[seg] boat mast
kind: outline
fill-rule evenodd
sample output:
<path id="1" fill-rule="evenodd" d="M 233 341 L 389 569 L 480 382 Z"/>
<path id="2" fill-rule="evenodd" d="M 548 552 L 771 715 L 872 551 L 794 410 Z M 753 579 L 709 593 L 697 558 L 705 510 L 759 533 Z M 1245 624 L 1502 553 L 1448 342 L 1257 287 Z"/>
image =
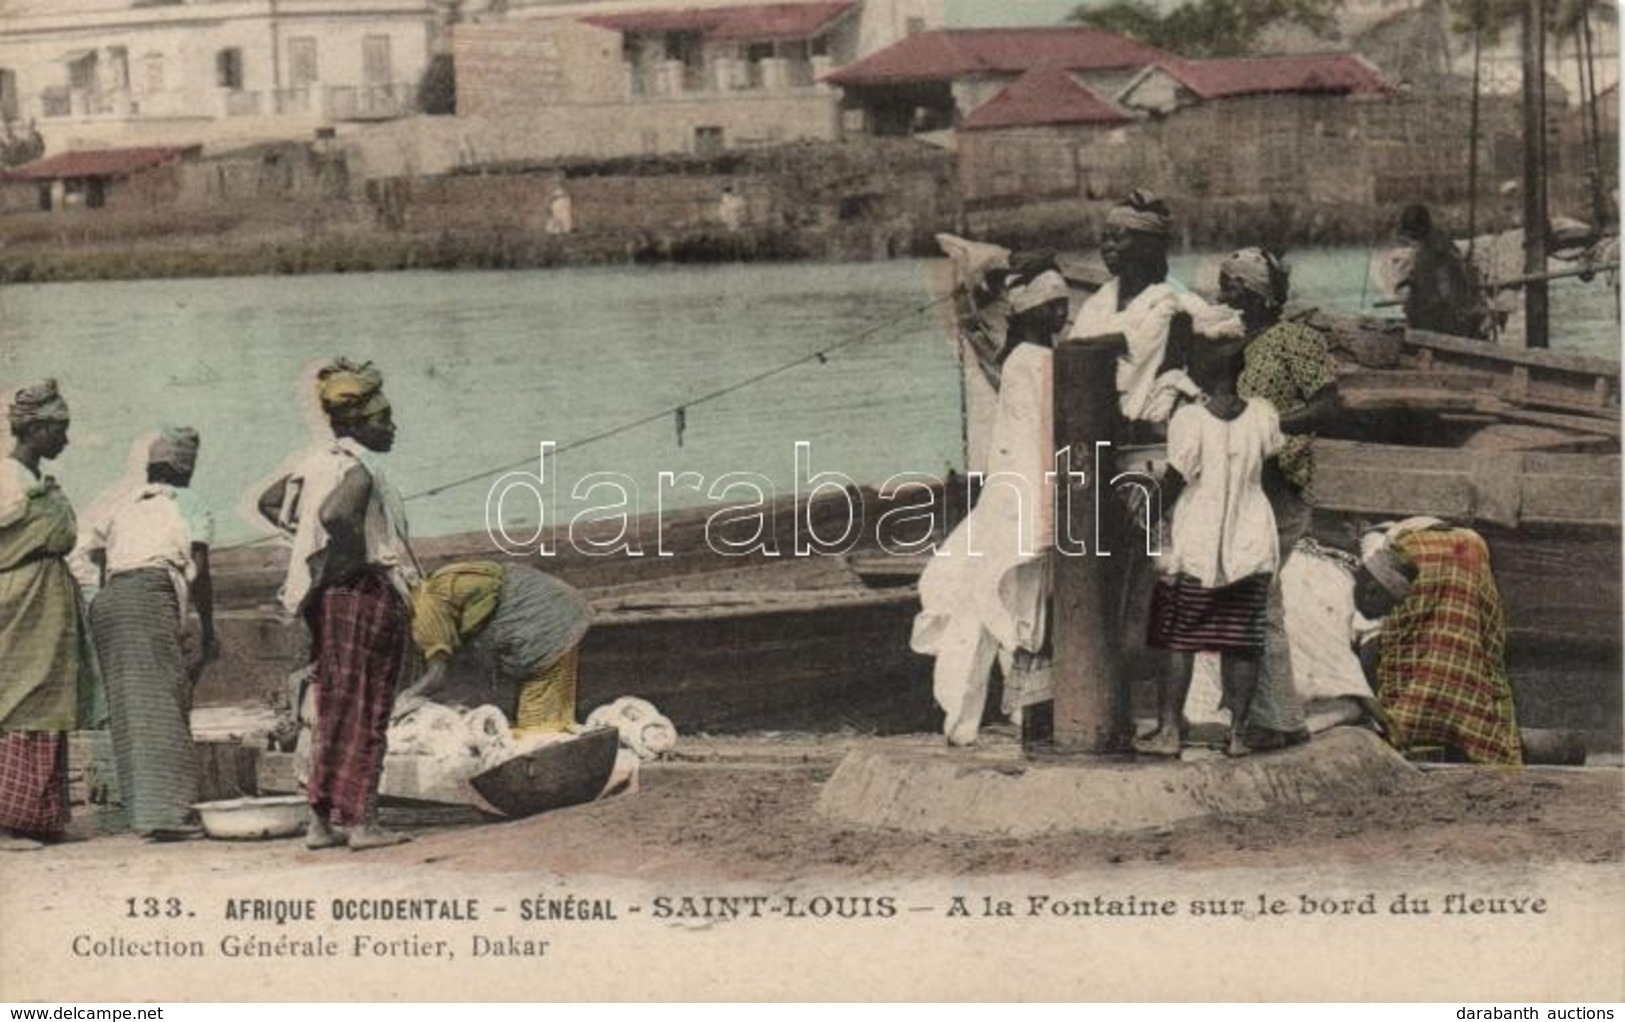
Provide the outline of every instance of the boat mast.
<path id="1" fill-rule="evenodd" d="M 1531 279 L 1547 270 L 1547 243 L 1548 220 L 1545 173 L 1546 134 L 1545 129 L 1544 19 L 1541 0 L 1526 0 L 1523 7 L 1522 88 L 1524 123 L 1524 272 Z M 1548 287 L 1544 279 L 1532 279 L 1525 287 L 1526 346 L 1534 348 L 1548 348 Z"/>

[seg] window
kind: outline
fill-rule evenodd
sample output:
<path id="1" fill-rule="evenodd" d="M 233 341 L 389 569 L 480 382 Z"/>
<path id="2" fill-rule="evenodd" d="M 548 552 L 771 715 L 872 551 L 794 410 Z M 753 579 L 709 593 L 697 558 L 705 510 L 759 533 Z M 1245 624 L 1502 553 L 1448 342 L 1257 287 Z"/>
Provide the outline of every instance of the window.
<path id="1" fill-rule="evenodd" d="M 380 86 L 392 83 L 393 75 L 391 56 L 391 41 L 389 36 L 381 35 L 368 35 L 363 38 L 363 83 L 370 86 Z"/>
<path id="2" fill-rule="evenodd" d="M 218 51 L 216 58 L 216 87 L 233 90 L 241 90 L 243 86 L 243 63 L 241 50 L 237 48 L 229 48 Z"/>
<path id="3" fill-rule="evenodd" d="M 8 123 L 18 119 L 20 108 L 16 75 L 13 70 L 6 68 L 0 68 L 0 122 Z"/>
<path id="4" fill-rule="evenodd" d="M 700 126 L 695 128 L 694 136 L 695 140 L 695 154 L 702 156 L 712 156 L 721 152 L 724 144 L 724 135 L 723 128 L 719 126 Z"/>
<path id="5" fill-rule="evenodd" d="M 164 58 L 162 54 L 157 52 L 150 52 L 142 56 L 141 63 L 141 71 L 142 93 L 149 95 L 157 94 L 164 91 L 165 85 L 165 77 Z"/>
<path id="6" fill-rule="evenodd" d="M 116 90 L 128 90 L 130 86 L 130 80 L 128 52 L 126 47 L 119 46 L 107 48 L 108 64 L 104 85 Z"/>
<path id="7" fill-rule="evenodd" d="M 288 50 L 288 81 L 293 88 L 305 88 L 319 81 L 317 57 L 317 42 L 315 37 L 292 37 L 287 40 Z"/>

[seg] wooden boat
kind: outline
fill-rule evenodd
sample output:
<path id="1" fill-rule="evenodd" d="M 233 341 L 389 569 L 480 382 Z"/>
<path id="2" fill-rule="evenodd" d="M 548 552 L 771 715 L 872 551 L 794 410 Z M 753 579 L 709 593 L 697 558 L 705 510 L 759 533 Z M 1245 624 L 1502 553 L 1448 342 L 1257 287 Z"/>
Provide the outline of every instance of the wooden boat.
<path id="1" fill-rule="evenodd" d="M 930 661 L 907 646 L 918 601 L 912 586 L 919 565 L 899 558 L 902 576 L 892 584 L 868 583 L 852 562 L 886 557 L 875 525 L 892 503 L 867 489 L 853 495 L 862 501 L 867 528 L 851 555 L 805 557 L 723 556 L 705 541 L 709 508 L 678 512 L 660 523 L 669 557 L 593 557 L 559 543 L 557 556 L 527 561 L 579 587 L 591 601 L 595 620 L 583 644 L 577 705 L 581 716 L 621 696 L 636 695 L 653 702 L 683 733 L 782 730 L 899 733 L 933 730 L 941 722 L 930 695 Z M 214 562 L 222 656 L 206 673 L 195 695 L 200 705 L 238 704 L 278 690 L 286 674 L 305 660 L 304 627 L 282 620 L 270 604 L 286 567 L 282 549 L 257 547 L 224 552 Z M 823 535 L 838 534 L 847 503 L 835 494 L 816 501 L 777 510 L 767 530 L 779 550 L 791 550 L 798 517 Z M 418 554 L 430 568 L 459 559 L 500 559 L 484 533 L 441 538 L 420 544 Z M 472 669 L 453 678 L 458 696 L 475 700 L 488 689 Z M 945 515 L 952 504 L 940 490 L 932 496 Z M 653 518 L 638 521 L 641 535 L 653 535 Z"/>

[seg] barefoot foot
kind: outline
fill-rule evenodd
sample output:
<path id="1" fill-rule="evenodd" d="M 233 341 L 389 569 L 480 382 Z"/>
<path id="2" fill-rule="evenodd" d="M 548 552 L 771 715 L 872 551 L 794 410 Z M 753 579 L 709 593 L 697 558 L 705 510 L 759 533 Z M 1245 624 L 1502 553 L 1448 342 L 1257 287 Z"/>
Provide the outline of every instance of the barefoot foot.
<path id="1" fill-rule="evenodd" d="M 397 845 L 413 840 L 413 835 L 401 832 L 388 830 L 373 824 L 368 824 L 351 830 L 348 840 L 348 845 L 352 851 L 360 851 Z"/>

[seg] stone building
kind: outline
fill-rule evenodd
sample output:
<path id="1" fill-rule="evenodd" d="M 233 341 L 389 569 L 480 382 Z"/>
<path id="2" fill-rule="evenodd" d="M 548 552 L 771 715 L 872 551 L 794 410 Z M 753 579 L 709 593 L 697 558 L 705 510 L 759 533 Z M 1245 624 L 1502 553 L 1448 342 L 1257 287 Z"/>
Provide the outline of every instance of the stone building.
<path id="1" fill-rule="evenodd" d="M 845 64 L 941 22 L 941 0 L 809 0 L 805 2 L 676 4 L 646 2 L 642 5 L 583 3 L 537 5 L 468 17 L 455 31 L 459 118 L 469 122 L 465 131 L 485 155 L 497 147 L 507 158 L 688 153 L 702 155 L 739 147 L 802 140 L 832 141 L 840 135 L 838 91 L 819 80 Z"/>
<path id="2" fill-rule="evenodd" d="M 452 0 L 85 0 L 70 5 L 48 0 L 10 0 L 0 28 L 0 121 L 34 123 L 53 152 L 86 146 L 148 141 L 205 142 L 305 136 L 317 125 L 396 118 L 414 110 L 418 84 L 448 19 Z"/>

